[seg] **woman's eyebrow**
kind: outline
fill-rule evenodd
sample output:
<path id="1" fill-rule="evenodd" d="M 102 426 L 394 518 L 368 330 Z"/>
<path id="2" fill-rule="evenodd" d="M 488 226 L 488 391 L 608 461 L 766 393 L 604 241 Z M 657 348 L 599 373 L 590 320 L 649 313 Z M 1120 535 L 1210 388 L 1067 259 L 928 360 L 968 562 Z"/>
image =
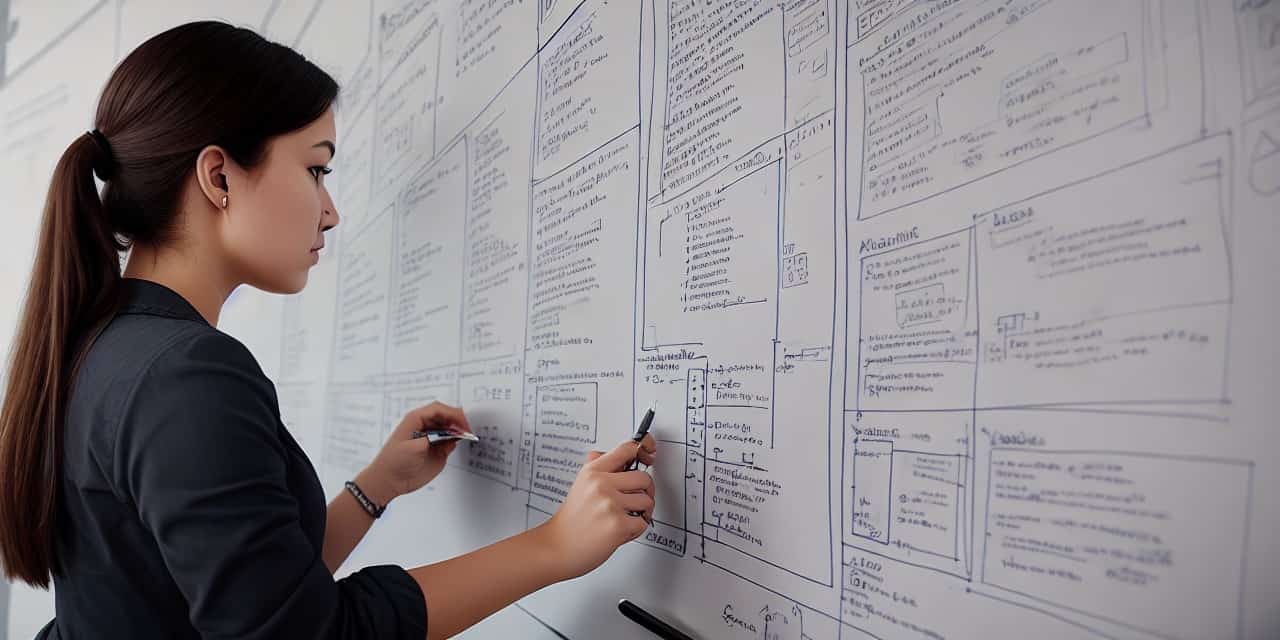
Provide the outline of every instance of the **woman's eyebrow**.
<path id="1" fill-rule="evenodd" d="M 331 159 L 336 155 L 336 149 L 334 143 L 327 140 L 325 140 L 313 145 L 313 148 L 317 148 L 322 147 L 327 148 L 330 154 Z"/>

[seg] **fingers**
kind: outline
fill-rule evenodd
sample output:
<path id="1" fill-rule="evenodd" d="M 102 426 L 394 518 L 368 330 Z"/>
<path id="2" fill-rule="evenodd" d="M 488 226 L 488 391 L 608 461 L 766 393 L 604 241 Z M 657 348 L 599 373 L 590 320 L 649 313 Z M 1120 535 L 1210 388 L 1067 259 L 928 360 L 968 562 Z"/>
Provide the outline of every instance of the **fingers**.
<path id="1" fill-rule="evenodd" d="M 587 467 L 601 471 L 616 471 L 623 468 L 638 457 L 644 462 L 646 458 L 650 461 L 645 464 L 652 464 L 654 452 L 656 452 L 656 441 L 652 441 L 652 436 L 646 434 L 645 439 L 650 441 L 651 451 L 646 452 L 643 439 L 639 445 L 633 440 L 625 440 L 613 449 L 589 461 Z"/>
<path id="2" fill-rule="evenodd" d="M 638 460 L 643 464 L 647 466 L 652 466 L 656 459 L 656 441 L 651 434 L 646 434 L 645 438 L 641 441 L 637 456 Z"/>
<path id="3" fill-rule="evenodd" d="M 610 451 L 603 454 L 588 462 L 586 466 L 594 470 L 607 471 L 611 472 L 620 469 L 635 457 L 635 443 L 629 440 L 620 444 Z"/>
<path id="4" fill-rule="evenodd" d="M 653 465 L 656 453 L 656 439 L 650 434 L 640 441 L 626 440 L 608 452 L 590 451 L 579 478 L 587 482 L 591 492 L 595 494 L 598 506 L 606 508 L 603 512 L 621 539 L 617 544 L 635 539 L 643 535 L 651 521 L 655 503 L 655 488 L 653 476 L 644 471 L 621 471 L 630 461 L 638 459 L 646 465 Z"/>
<path id="5" fill-rule="evenodd" d="M 405 445 L 411 447 L 413 451 L 423 454 L 436 454 L 448 457 L 456 448 L 459 442 L 458 440 L 453 440 L 432 444 L 429 439 L 425 438 L 408 439 L 404 441 Z"/>
<path id="6" fill-rule="evenodd" d="M 635 470 L 637 471 L 616 472 L 609 475 L 609 478 L 616 490 L 626 492 L 630 492 L 643 491 L 647 493 L 653 486 L 653 479 L 651 475 L 644 471 Z"/>
<path id="7" fill-rule="evenodd" d="M 594 451 L 588 452 L 585 467 L 603 471 L 617 471 L 623 468 L 634 459 L 648 466 L 652 466 L 656 460 L 657 442 L 652 433 L 647 433 L 638 444 L 635 440 L 625 440 L 609 452 Z"/>
<path id="8" fill-rule="evenodd" d="M 642 471 L 608 473 L 607 476 L 618 493 L 615 499 L 616 504 L 621 506 L 630 517 L 640 517 L 647 523 L 651 523 L 655 502 L 655 490 L 653 478 L 647 473 Z"/>
<path id="9" fill-rule="evenodd" d="M 649 517 L 637 517 L 628 515 L 624 519 L 622 526 L 623 533 L 625 537 L 625 541 L 635 540 L 643 535 L 649 526 Z"/>
<path id="10" fill-rule="evenodd" d="M 647 451 L 643 449 L 639 449 L 636 458 L 642 463 L 647 466 L 652 466 L 656 460 L 656 456 L 655 452 Z M 587 453 L 586 462 L 587 465 L 599 458 L 605 455 L 606 452 L 598 451 L 592 451 Z M 595 470 L 606 471 L 616 471 L 617 469 L 602 469 Z M 620 469 L 626 466 L 625 462 L 618 468 Z"/>
<path id="11" fill-rule="evenodd" d="M 647 521 L 655 506 L 655 501 L 653 497 L 646 493 L 630 493 L 628 494 L 620 494 L 617 503 L 624 509 L 629 512 L 642 512 Z"/>
<path id="12" fill-rule="evenodd" d="M 461 431 L 471 432 L 471 428 L 462 409 L 457 407 L 438 402 L 432 402 L 431 404 L 413 409 L 407 414 L 397 430 L 407 432 L 446 427 Z"/>
<path id="13" fill-rule="evenodd" d="M 641 441 L 640 447 L 643 453 L 653 454 L 657 452 L 656 439 L 652 433 L 647 433 Z"/>

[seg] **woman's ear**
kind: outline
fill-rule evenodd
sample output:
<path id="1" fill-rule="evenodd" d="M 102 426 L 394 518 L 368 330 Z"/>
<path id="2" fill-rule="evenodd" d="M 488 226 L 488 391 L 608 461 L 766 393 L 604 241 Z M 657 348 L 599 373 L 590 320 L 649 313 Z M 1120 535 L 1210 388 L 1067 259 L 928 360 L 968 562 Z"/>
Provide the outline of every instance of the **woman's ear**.
<path id="1" fill-rule="evenodd" d="M 198 154 L 196 161 L 196 177 L 201 190 L 206 199 L 216 208 L 220 209 L 225 208 L 229 202 L 229 194 L 230 186 L 227 176 L 233 162 L 224 149 L 218 146 L 207 146 Z"/>

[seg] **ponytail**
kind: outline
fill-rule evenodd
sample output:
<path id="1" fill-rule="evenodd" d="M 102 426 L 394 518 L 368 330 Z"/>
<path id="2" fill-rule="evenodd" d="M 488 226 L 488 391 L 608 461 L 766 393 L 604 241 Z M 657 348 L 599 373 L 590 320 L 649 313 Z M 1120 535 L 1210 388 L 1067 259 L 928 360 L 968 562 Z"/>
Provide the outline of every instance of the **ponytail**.
<path id="1" fill-rule="evenodd" d="M 117 311 L 121 301 L 120 253 L 125 247 L 113 231 L 94 181 L 95 171 L 108 179 L 114 164 L 105 138 L 95 130 L 76 139 L 64 152 L 55 169 L 47 195 L 31 279 L 12 349 L 3 403 L 0 407 L 0 556 L 6 576 L 46 589 L 56 568 L 55 532 L 60 484 L 61 435 L 67 401 L 78 364 L 96 335 Z"/>

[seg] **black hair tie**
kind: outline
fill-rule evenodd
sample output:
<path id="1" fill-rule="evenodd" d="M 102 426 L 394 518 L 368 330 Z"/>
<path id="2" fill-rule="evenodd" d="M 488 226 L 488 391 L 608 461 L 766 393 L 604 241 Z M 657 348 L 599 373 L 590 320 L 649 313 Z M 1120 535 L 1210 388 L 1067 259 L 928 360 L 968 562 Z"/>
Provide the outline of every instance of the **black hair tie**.
<path id="1" fill-rule="evenodd" d="M 99 130 L 95 129 L 89 132 L 89 134 L 93 140 L 98 151 L 93 163 L 93 170 L 95 174 L 101 181 L 105 182 L 114 177 L 117 166 L 110 146 L 105 136 Z"/>

